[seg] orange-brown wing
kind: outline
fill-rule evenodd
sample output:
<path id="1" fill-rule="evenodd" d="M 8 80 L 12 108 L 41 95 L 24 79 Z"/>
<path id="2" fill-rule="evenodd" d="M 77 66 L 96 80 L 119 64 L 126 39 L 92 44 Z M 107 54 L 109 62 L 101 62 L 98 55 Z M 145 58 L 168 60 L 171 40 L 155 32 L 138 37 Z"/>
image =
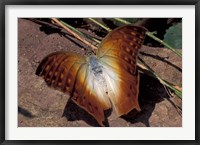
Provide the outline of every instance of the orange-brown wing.
<path id="1" fill-rule="evenodd" d="M 79 105 L 89 112 L 92 116 L 93 115 L 100 125 L 103 126 L 103 121 L 105 121 L 104 110 L 111 108 L 111 106 L 109 100 L 105 98 L 101 98 L 101 97 L 97 95 L 95 91 L 97 87 L 94 83 L 94 80 L 91 79 L 91 75 L 89 71 L 89 67 L 88 65 L 84 65 L 79 71 L 79 72 L 76 77 L 77 82 L 76 83 L 74 90 L 72 99 Z"/>
<path id="2" fill-rule="evenodd" d="M 138 51 L 144 41 L 146 29 L 137 26 L 127 25 L 118 28 L 114 30 L 106 36 L 100 45 L 97 54 L 97 56 L 106 73 L 107 70 L 107 79 L 109 82 L 112 91 L 114 95 L 110 95 L 109 97 L 117 114 L 120 116 L 126 114 L 130 111 L 135 108 L 140 111 L 138 100 L 139 86 L 139 75 L 136 68 L 136 63 Z"/>
<path id="3" fill-rule="evenodd" d="M 36 71 L 36 75 L 42 76 L 49 86 L 53 86 L 53 87 L 61 90 L 64 92 L 70 93 L 71 96 L 73 101 L 78 105 L 84 109 L 93 116 L 97 120 L 99 124 L 103 126 L 103 123 L 102 123 L 105 119 L 104 114 L 104 110 L 109 109 L 110 105 L 107 100 L 103 100 L 97 96 L 93 90 L 95 86 L 92 86 L 93 84 L 89 86 L 88 84 L 93 82 L 92 81 L 89 72 L 88 63 L 86 58 L 82 56 L 73 53 L 61 52 L 57 52 L 49 55 L 44 58 L 38 67 Z"/>

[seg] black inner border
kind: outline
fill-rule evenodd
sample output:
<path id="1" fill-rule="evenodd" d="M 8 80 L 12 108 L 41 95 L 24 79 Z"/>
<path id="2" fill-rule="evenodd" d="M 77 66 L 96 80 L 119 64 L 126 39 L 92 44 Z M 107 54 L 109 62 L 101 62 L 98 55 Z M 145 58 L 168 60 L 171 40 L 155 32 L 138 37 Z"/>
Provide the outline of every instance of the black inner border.
<path id="1" fill-rule="evenodd" d="M 199 90 L 199 77 L 200 69 L 199 65 L 200 57 L 199 59 L 200 53 L 199 49 L 200 47 L 200 0 L 116 0 L 114 1 L 108 0 L 68 0 L 14 0 L 0 0 L 0 14 L 1 12 L 0 21 L 0 61 L 0 91 L 1 95 L 0 100 L 0 143 L 3 145 L 23 145 L 36 144 L 40 145 L 44 144 L 53 145 L 62 144 L 73 145 L 77 144 L 77 145 L 81 144 L 85 145 L 94 144 L 98 145 L 111 144 L 118 144 L 125 145 L 132 144 L 143 145 L 147 144 L 158 145 L 162 144 L 167 145 L 167 144 L 174 145 L 191 145 L 195 144 L 196 145 L 200 144 L 199 126 L 200 118 L 199 120 L 200 112 Z M 192 141 L 188 140 L 177 140 L 175 141 L 171 140 L 165 141 L 167 140 L 158 141 L 160 140 L 140 140 L 116 141 L 112 140 L 108 141 L 104 140 L 86 141 L 76 141 L 68 140 L 70 141 L 58 140 L 60 141 L 52 140 L 54 141 L 46 140 L 6 140 L 5 139 L 5 88 L 6 83 L 5 81 L 5 5 L 195 5 L 195 50 L 195 100 L 195 140 Z M 122 135 L 125 133 L 121 133 Z"/>

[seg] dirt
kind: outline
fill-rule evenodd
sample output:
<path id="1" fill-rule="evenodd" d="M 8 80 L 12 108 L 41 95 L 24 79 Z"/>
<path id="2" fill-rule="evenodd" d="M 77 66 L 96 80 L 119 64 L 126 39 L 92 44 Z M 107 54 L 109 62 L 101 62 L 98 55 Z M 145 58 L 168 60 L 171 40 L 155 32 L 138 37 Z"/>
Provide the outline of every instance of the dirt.
<path id="1" fill-rule="evenodd" d="M 18 98 L 18 126 L 21 127 L 93 127 L 98 125 L 94 118 L 85 111 L 79 107 L 70 100 L 70 96 L 47 86 L 43 79 L 34 74 L 36 69 L 42 59 L 47 55 L 53 52 L 62 50 L 67 51 L 72 51 L 83 55 L 85 52 L 84 48 L 88 48 L 88 47 L 67 33 L 63 30 L 33 21 L 30 19 L 18 19 Z M 106 126 L 115 127 L 182 127 L 182 120 L 181 113 L 176 106 L 182 107 L 182 101 L 170 91 L 172 97 L 170 97 L 163 86 L 154 78 L 146 74 L 140 74 L 140 86 L 139 101 L 142 111 L 140 112 L 132 111 L 128 114 L 118 118 L 108 117 Z M 169 50 L 165 48 L 155 48 L 143 46 L 139 55 L 160 77 L 174 84 L 181 86 L 182 80 L 182 62 L 181 58 L 177 56 Z M 96 35 L 91 32 L 86 31 L 92 35 Z"/>

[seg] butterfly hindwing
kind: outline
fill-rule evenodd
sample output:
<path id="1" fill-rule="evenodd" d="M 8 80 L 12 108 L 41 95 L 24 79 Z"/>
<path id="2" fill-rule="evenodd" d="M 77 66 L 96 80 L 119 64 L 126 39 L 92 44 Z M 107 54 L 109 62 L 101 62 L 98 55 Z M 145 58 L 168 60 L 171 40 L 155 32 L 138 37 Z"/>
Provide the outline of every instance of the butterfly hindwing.
<path id="1" fill-rule="evenodd" d="M 73 83 L 75 78 L 71 76 L 71 75 L 80 64 L 85 63 L 84 59 L 82 56 L 78 56 L 77 54 L 62 52 L 55 52 L 45 57 L 42 61 L 38 67 L 36 71 L 36 75 L 42 76 L 49 86 L 50 86 L 61 89 L 61 90 L 65 91 L 66 85 L 70 86 L 74 86 L 72 85 L 70 85 Z M 66 84 L 69 83 L 69 79 L 71 84 L 70 84 Z"/>
<path id="2" fill-rule="evenodd" d="M 77 74 L 75 87 L 73 93 L 72 98 L 74 101 L 76 103 L 83 108 L 95 118 L 102 127 L 103 125 L 103 123 L 102 123 L 105 119 L 104 114 L 104 110 L 106 110 L 110 108 L 110 104 L 100 98 L 99 97 L 95 92 L 96 87 L 93 80 L 91 80 L 91 76 L 89 73 L 89 67 L 87 63 L 86 65 L 82 66 Z M 91 84 L 91 85 L 88 84 L 92 83 Z"/>

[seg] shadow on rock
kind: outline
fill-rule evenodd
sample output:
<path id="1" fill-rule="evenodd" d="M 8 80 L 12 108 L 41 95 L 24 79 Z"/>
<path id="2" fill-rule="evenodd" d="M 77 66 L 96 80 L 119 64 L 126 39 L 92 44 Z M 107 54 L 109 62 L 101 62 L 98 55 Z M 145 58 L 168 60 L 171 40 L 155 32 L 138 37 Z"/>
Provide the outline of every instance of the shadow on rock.
<path id="1" fill-rule="evenodd" d="M 62 30 L 59 26 L 51 24 L 51 21 L 49 19 L 45 19 L 46 18 L 42 19 L 26 19 L 29 20 L 35 23 L 40 25 L 41 27 L 40 26 L 40 31 L 43 32 L 48 35 L 51 34 L 56 33 L 60 35 L 61 37 L 65 37 L 66 38 L 70 41 L 74 43 L 76 45 L 81 48 L 84 48 L 86 51 L 86 48 L 82 45 L 76 41 L 72 39 L 74 37 L 70 34 L 65 32 L 62 32 Z M 54 41 L 56 41 L 55 39 Z"/>
<path id="2" fill-rule="evenodd" d="M 21 107 L 18 107 L 18 113 L 19 113 L 25 116 L 25 117 L 32 118 L 33 118 L 33 116 L 30 112 L 25 109 Z"/>
<path id="3" fill-rule="evenodd" d="M 125 120 L 132 123 L 133 124 L 138 122 L 142 122 L 146 127 L 150 127 L 149 120 L 155 108 L 156 103 L 158 103 L 164 100 L 164 98 L 169 98 L 164 88 L 159 82 L 159 81 L 153 78 L 143 74 L 141 74 L 140 79 L 140 84 L 139 103 L 142 111 L 140 112 L 135 111 L 137 110 L 133 110 L 126 115 L 124 115 L 120 118 L 126 119 Z M 95 119 L 83 109 L 76 105 L 70 98 L 68 102 L 66 105 L 63 115 L 64 116 L 70 121 L 81 120 L 85 121 L 86 123 L 92 126 L 99 127 L 99 125 Z M 104 125 L 109 128 L 109 124 L 107 118 L 110 114 L 111 114 L 112 110 L 106 110 L 105 113 L 106 119 Z"/>
<path id="4" fill-rule="evenodd" d="M 65 107 L 64 111 L 63 116 L 67 118 L 68 120 L 69 121 L 82 120 L 91 126 L 97 127 L 101 127 L 100 126 L 93 116 L 92 116 L 86 111 L 77 105 L 70 99 L 69 99 Z M 108 117 L 111 113 L 111 110 L 106 110 L 105 113 L 106 119 L 104 123 L 105 127 L 109 127 L 109 122 L 108 124 L 107 115 Z"/>
<path id="5" fill-rule="evenodd" d="M 164 98 L 169 98 L 169 97 L 166 92 L 166 91 L 163 86 L 163 85 L 160 84 L 159 81 L 153 78 L 143 74 L 141 74 L 140 77 L 139 99 L 139 103 L 141 108 L 141 112 L 137 112 L 135 109 L 130 112 L 126 115 L 122 116 L 122 118 L 129 122 L 130 122 L 133 124 L 138 122 L 142 122 L 146 127 L 150 127 L 149 120 L 149 119 L 151 116 L 153 111 L 154 111 L 156 103 L 158 103 L 164 100 Z"/>
<path id="6" fill-rule="evenodd" d="M 145 56 L 150 57 L 157 60 L 161 61 L 173 67 L 179 71 L 180 72 L 182 72 L 182 68 L 179 67 L 175 65 L 169 61 L 166 60 L 166 58 L 158 56 L 159 55 L 147 54 L 149 53 L 140 52 L 140 54 Z M 168 58 L 167 57 L 167 59 L 168 59 Z"/>

